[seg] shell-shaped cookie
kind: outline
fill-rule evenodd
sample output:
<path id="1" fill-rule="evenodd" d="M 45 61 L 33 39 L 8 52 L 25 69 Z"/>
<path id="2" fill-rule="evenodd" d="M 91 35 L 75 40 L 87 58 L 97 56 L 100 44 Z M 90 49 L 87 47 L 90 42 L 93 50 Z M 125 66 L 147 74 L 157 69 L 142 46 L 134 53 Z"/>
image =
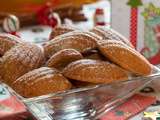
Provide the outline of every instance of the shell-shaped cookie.
<path id="1" fill-rule="evenodd" d="M 9 84 L 9 85 L 19 77 L 31 70 L 32 70 L 41 66 L 44 62 L 44 53 L 42 49 L 38 46 L 34 44 L 28 43 L 20 43 L 18 44 L 5 53 L 5 54 L 2 58 L 2 70 L 3 72 L 2 77 L 4 81 L 5 82 Z"/>
<path id="2" fill-rule="evenodd" d="M 56 37 L 56 36 L 63 35 L 61 34 L 67 33 L 72 31 L 79 30 L 77 28 L 67 25 L 60 25 L 62 26 L 57 26 L 54 28 L 53 29 L 51 33 L 49 38 L 50 40 Z"/>
<path id="3" fill-rule="evenodd" d="M 107 41 L 102 41 L 97 44 L 99 44 L 98 47 L 102 54 L 112 61 L 113 62 L 117 64 L 123 68 L 133 73 L 140 75 L 146 75 L 150 74 L 152 70 L 152 66 L 151 65 L 139 52 L 123 43 L 123 42 L 113 40 L 109 40 Z"/>
<path id="4" fill-rule="evenodd" d="M 19 38 L 13 35 L 9 34 L 3 34 L 5 33 L 1 34 L 0 35 L 0 56 L 3 56 L 5 52 L 6 52 L 11 48 L 18 43 L 22 43 L 23 41 Z"/>
<path id="5" fill-rule="evenodd" d="M 105 39 L 106 40 L 110 39 L 108 40 L 114 40 L 121 41 L 127 45 L 131 47 L 133 47 L 133 46 L 129 41 L 129 39 L 128 41 L 126 37 L 125 39 L 125 37 L 114 30 L 113 29 L 102 26 L 97 26 L 95 27 L 90 31 L 102 37 L 103 41 Z"/>
<path id="6" fill-rule="evenodd" d="M 70 79 L 81 81 L 93 83 L 109 83 L 121 80 L 126 80 L 128 77 L 127 73 L 121 68 L 117 66 L 106 61 L 93 60 L 89 59 L 83 59 L 81 60 L 80 60 L 73 62 L 66 67 L 63 71 L 64 76 Z"/>
<path id="7" fill-rule="evenodd" d="M 92 36 L 83 32 L 75 31 L 74 32 L 70 32 L 63 35 L 61 35 L 52 40 L 48 42 L 44 45 L 45 55 L 47 58 L 50 57 L 57 52 L 64 49 L 68 49 L 71 48 L 76 50 L 80 52 L 83 52 L 90 49 L 96 48 L 97 46 L 96 42 L 96 38 L 95 38 Z"/>
<path id="8" fill-rule="evenodd" d="M 83 57 L 80 52 L 76 51 L 78 50 L 70 49 L 64 49 L 56 53 L 48 60 L 47 65 L 49 67 L 57 68 L 58 69 L 62 69 L 67 65 L 72 62 L 83 58 Z"/>
<path id="9" fill-rule="evenodd" d="M 70 89 L 72 85 L 71 84 L 64 76 L 55 69 L 53 69 L 46 67 L 43 67 L 36 69 L 29 72 L 25 74 L 16 80 L 12 85 L 14 90 L 21 95 L 25 97 L 32 97 L 39 96 L 51 93 L 53 93 Z"/>

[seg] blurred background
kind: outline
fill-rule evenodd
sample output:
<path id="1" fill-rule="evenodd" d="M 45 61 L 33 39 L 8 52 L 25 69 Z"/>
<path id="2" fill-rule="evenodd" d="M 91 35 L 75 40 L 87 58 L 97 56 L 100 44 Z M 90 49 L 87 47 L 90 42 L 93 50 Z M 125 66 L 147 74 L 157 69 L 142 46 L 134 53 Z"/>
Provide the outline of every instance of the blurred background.
<path id="1" fill-rule="evenodd" d="M 49 6 L 54 12 L 58 13 L 62 21 L 64 21 L 65 18 L 72 20 L 74 22 L 89 21 L 89 26 L 93 26 L 93 20 L 94 22 L 93 16 L 96 8 L 104 9 L 103 10 L 104 18 L 103 18 L 106 23 L 109 24 L 110 24 L 110 2 L 107 0 L 22 0 L 10 0 L 9 2 L 5 0 L 1 0 L 0 5 L 0 24 L 2 24 L 4 17 L 9 14 L 13 14 L 17 16 L 20 20 L 21 22 L 21 26 L 25 25 L 23 26 L 33 25 L 37 23 L 36 19 L 37 21 L 36 15 L 38 11 L 46 7 L 45 5 L 49 5 Z"/>
<path id="2" fill-rule="evenodd" d="M 0 25 L 4 27 L 1 28 L 2 33 L 7 31 L 4 29 L 9 27 L 15 30 L 14 26 L 16 26 L 17 20 L 10 18 L 6 21 L 11 21 L 9 22 L 4 22 L 4 19 L 8 17 L 8 15 L 13 15 L 17 17 L 19 22 L 19 26 L 16 31 L 22 39 L 33 42 L 42 42 L 47 40 L 50 33 L 53 27 L 54 28 L 55 27 L 57 23 L 57 19 L 60 19 L 61 24 L 67 24 L 78 27 L 78 28 L 83 29 L 91 29 L 94 25 L 98 24 L 105 25 L 109 27 L 110 27 L 111 15 L 111 10 L 110 1 L 106 0 L 10 0 L 9 2 L 5 0 L 1 0 L 0 3 Z M 55 15 L 54 13 L 56 13 L 56 17 Z M 12 26 L 12 22 L 14 23 Z"/>
<path id="3" fill-rule="evenodd" d="M 47 23 L 46 22 L 48 18 L 49 15 L 53 13 L 57 13 L 59 18 L 60 18 L 61 24 L 69 24 L 77 27 L 81 29 L 89 29 L 93 28 L 93 26 L 99 22 L 104 25 L 110 27 L 111 15 L 111 8 L 110 1 L 106 0 L 22 0 L 10 0 L 9 2 L 5 0 L 1 0 L 0 5 L 0 25 L 3 26 L 4 20 L 7 16 L 11 14 L 16 16 L 19 20 L 20 24 L 20 29 L 17 30 L 18 34 L 22 37 L 21 38 L 25 40 L 27 38 L 28 41 L 35 42 L 40 42 L 44 41 L 48 39 L 49 34 L 54 26 Z M 41 34 L 38 33 L 41 31 Z M 36 30 L 39 29 L 41 30 Z"/>

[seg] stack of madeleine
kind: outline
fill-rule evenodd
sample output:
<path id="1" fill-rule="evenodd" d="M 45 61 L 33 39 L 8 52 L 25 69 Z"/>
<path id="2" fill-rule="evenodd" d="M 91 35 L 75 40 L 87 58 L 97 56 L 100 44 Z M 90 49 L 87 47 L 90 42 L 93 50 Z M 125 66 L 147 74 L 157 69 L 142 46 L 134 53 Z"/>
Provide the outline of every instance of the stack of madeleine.
<path id="1" fill-rule="evenodd" d="M 68 90 L 73 88 L 82 87 L 99 84 L 105 84 L 127 80 L 132 76 L 146 76 L 152 73 L 152 65 L 138 52 L 134 48 L 130 42 L 124 37 L 115 31 L 111 29 L 105 27 L 95 26 L 92 30 L 88 31 L 82 31 L 76 28 L 64 25 L 55 27 L 50 36 L 51 40 L 47 42 L 42 46 L 31 43 L 24 42 L 23 40 L 14 36 L 6 34 L 0 34 L 0 77 L 4 83 L 8 84 L 11 87 L 19 94 L 24 97 L 34 97 L 56 92 Z"/>

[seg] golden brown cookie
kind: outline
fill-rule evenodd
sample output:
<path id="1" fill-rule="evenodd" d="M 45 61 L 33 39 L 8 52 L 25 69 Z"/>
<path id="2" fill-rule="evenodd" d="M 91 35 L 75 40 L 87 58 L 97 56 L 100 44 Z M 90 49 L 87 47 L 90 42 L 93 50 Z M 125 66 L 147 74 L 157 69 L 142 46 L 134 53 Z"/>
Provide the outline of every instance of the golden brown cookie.
<path id="1" fill-rule="evenodd" d="M 114 40 L 121 41 L 131 47 L 133 47 L 133 45 L 128 41 L 130 40 L 128 40 L 123 36 L 114 30 L 113 29 L 102 26 L 97 26 L 95 27 L 90 31 L 102 37 L 103 40 L 109 40 L 107 39 L 112 40 Z"/>
<path id="2" fill-rule="evenodd" d="M 57 26 L 54 28 L 53 29 L 50 35 L 50 39 L 49 37 L 50 40 L 56 37 L 57 36 L 61 35 L 65 33 L 67 33 L 72 31 L 79 30 L 77 28 L 67 25 L 60 25 L 62 26 Z"/>
<path id="3" fill-rule="evenodd" d="M 117 66 L 106 61 L 93 60 L 89 59 L 84 59 L 80 60 L 73 62 L 70 64 L 65 68 L 64 69 L 62 73 L 64 74 L 64 76 L 70 79 L 81 81 L 93 83 L 109 83 L 122 80 L 126 80 L 128 77 L 127 73 L 121 68 Z"/>
<path id="4" fill-rule="evenodd" d="M 102 41 L 104 39 L 108 39 L 107 35 L 104 31 L 100 29 L 96 26 L 97 27 L 95 27 L 89 31 L 101 37 Z"/>
<path id="5" fill-rule="evenodd" d="M 48 61 L 47 64 L 48 67 L 54 67 L 52 68 L 62 69 L 67 65 L 72 62 L 83 58 L 84 57 L 80 54 L 82 53 L 80 53 L 76 50 L 72 49 L 65 49 L 61 50 L 53 55 Z"/>
<path id="6" fill-rule="evenodd" d="M 45 55 L 47 58 L 50 57 L 57 52 L 64 49 L 69 49 L 71 48 L 76 50 L 80 52 L 83 52 L 87 50 L 92 49 L 96 47 L 97 47 L 96 40 L 97 39 L 92 36 L 87 34 L 86 34 L 83 32 L 76 31 L 74 32 L 70 32 L 63 35 L 61 35 L 52 40 L 48 42 L 44 45 Z"/>
<path id="7" fill-rule="evenodd" d="M 16 80 L 12 85 L 14 90 L 21 95 L 25 97 L 32 97 L 44 95 L 51 93 L 53 93 L 70 89 L 72 85 L 71 84 L 62 74 L 55 69 L 53 69 L 46 67 L 42 67 L 38 69 L 36 69 L 25 74 Z"/>
<path id="8" fill-rule="evenodd" d="M 5 54 L 2 58 L 2 70 L 3 72 L 2 77 L 5 83 L 9 84 L 9 85 L 19 77 L 31 70 L 32 70 L 39 67 L 43 64 L 44 60 L 44 54 L 42 48 L 34 44 L 28 43 L 21 43 L 19 44 L 18 44 L 5 53 Z"/>
<path id="9" fill-rule="evenodd" d="M 8 34 L 2 33 L 4 34 L 0 34 L 0 56 L 3 56 L 5 52 L 6 52 L 12 47 L 18 43 L 22 43 L 23 41 L 19 38 L 13 35 L 9 34 Z"/>
<path id="10" fill-rule="evenodd" d="M 151 65 L 139 52 L 123 43 L 124 42 L 112 40 L 107 40 L 109 41 L 103 41 L 99 42 L 99 49 L 103 55 L 110 59 L 113 62 L 117 64 L 123 68 L 133 73 L 140 75 L 147 75 L 151 73 L 152 69 Z"/>
<path id="11" fill-rule="evenodd" d="M 88 31 L 81 31 L 81 32 L 89 35 L 95 38 L 96 41 L 102 40 L 102 37 L 92 32 Z"/>

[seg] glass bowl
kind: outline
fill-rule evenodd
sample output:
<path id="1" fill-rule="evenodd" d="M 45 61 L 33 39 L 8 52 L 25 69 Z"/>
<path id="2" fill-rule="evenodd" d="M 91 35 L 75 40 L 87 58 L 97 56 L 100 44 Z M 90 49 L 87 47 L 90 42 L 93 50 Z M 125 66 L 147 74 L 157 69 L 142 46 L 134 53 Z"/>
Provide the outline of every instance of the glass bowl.
<path id="1" fill-rule="evenodd" d="M 99 118 L 107 112 L 121 104 L 135 93 L 142 89 L 147 85 L 153 81 L 156 80 L 160 79 L 160 72 L 159 68 L 155 67 L 154 66 L 153 72 L 151 75 L 144 77 L 140 77 L 130 78 L 129 80 L 125 81 L 117 82 L 109 84 L 105 84 L 97 85 L 89 87 L 74 89 L 62 92 L 51 94 L 46 95 L 32 98 L 24 98 L 20 96 L 15 93 L 19 98 L 26 106 L 33 116 L 39 120 L 95 120 Z"/>

